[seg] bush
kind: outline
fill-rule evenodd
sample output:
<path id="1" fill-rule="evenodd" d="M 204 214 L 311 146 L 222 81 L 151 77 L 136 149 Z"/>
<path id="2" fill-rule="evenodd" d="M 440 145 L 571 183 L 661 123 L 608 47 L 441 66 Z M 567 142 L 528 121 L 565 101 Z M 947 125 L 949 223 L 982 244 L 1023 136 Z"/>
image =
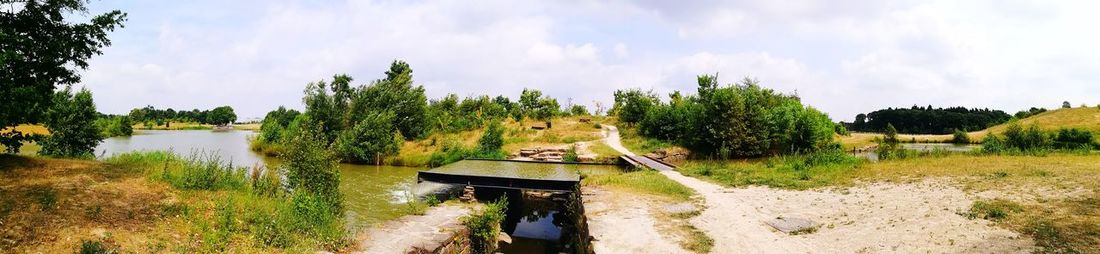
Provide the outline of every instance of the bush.
<path id="1" fill-rule="evenodd" d="M 645 92 L 639 89 L 632 89 L 628 90 L 618 90 L 614 92 L 614 103 L 608 115 L 616 115 L 621 122 L 628 124 L 635 124 L 641 122 L 646 115 L 650 108 L 659 103 L 657 95 L 652 92 Z"/>
<path id="2" fill-rule="evenodd" d="M 1003 220 L 1013 213 L 1017 213 L 1023 211 L 1023 207 L 1011 201 L 1000 199 L 996 199 L 988 201 L 978 201 L 974 202 L 967 216 L 972 219 L 979 218 L 995 221 Z"/>
<path id="3" fill-rule="evenodd" d="M 961 130 L 955 128 L 953 136 L 952 143 L 957 144 L 970 144 L 970 139 L 967 133 Z"/>
<path id="4" fill-rule="evenodd" d="M 478 144 L 479 144 L 478 150 L 484 153 L 494 153 L 500 151 L 504 143 L 503 138 L 503 128 L 499 121 L 492 121 L 489 125 L 485 132 L 479 140 Z"/>
<path id="5" fill-rule="evenodd" d="M 53 104 L 46 113 L 45 126 L 50 130 L 50 134 L 41 142 L 42 147 L 38 154 L 49 156 L 85 158 L 92 157 L 94 149 L 103 139 L 102 133 L 94 124 L 97 114 L 91 93 L 85 88 L 73 94 L 71 88 L 67 87 L 63 90 L 54 93 Z"/>
<path id="6" fill-rule="evenodd" d="M 984 153 L 993 154 L 1001 153 L 1005 152 L 1009 149 L 1005 141 L 994 134 L 990 133 L 983 138 L 982 143 L 982 150 Z"/>
<path id="7" fill-rule="evenodd" d="M 341 160 L 353 163 L 368 163 L 381 164 L 384 157 L 391 156 L 397 154 L 403 140 L 393 124 L 393 113 L 371 113 L 364 117 L 363 120 L 355 124 L 352 128 L 340 132 L 332 146 L 341 159 Z"/>
<path id="8" fill-rule="evenodd" d="M 496 249 L 497 237 L 500 232 L 501 223 L 504 220 L 508 202 L 505 196 L 496 201 L 488 203 L 480 214 L 468 216 L 463 219 L 463 224 L 470 230 L 470 246 L 473 253 L 493 253 Z"/>
<path id="9" fill-rule="evenodd" d="M 101 241 L 87 240 L 82 240 L 81 247 L 79 253 L 82 254 L 111 254 L 118 253 L 118 251 L 105 245 Z"/>
<path id="10" fill-rule="evenodd" d="M 574 146 L 570 146 L 570 147 L 562 157 L 564 162 L 578 162 L 578 155 L 575 144 Z"/>
<path id="11" fill-rule="evenodd" d="M 293 149 L 289 149 L 281 156 L 284 161 L 282 166 L 286 174 L 288 185 L 297 195 L 309 195 L 323 200 L 329 204 L 328 211 L 335 215 L 343 215 L 342 197 L 339 191 L 340 173 L 337 167 L 337 159 L 325 148 L 323 139 L 319 136 L 317 126 L 304 122 L 296 133 L 291 133 L 291 139 L 288 144 Z"/>
<path id="12" fill-rule="evenodd" d="M 1055 148 L 1064 149 L 1092 149 L 1096 144 L 1092 132 L 1088 130 L 1069 128 L 1063 128 L 1058 131 L 1054 139 L 1054 144 Z"/>
<path id="13" fill-rule="evenodd" d="M 94 123 L 101 133 L 103 137 L 130 136 L 133 134 L 132 124 L 128 116 L 115 116 L 111 117 L 105 117 L 96 119 Z"/>
<path id="14" fill-rule="evenodd" d="M 1006 146 L 1010 148 L 1018 149 L 1022 151 L 1044 150 L 1050 148 L 1052 143 L 1050 137 L 1042 132 L 1037 125 L 1031 125 L 1026 129 L 1015 123 L 1009 125 L 1004 133 Z"/>

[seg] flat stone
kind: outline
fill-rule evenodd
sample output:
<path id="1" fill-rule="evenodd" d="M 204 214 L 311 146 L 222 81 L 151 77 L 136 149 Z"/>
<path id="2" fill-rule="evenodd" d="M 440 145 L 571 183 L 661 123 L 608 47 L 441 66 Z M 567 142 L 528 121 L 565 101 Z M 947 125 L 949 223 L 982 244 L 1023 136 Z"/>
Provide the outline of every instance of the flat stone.
<path id="1" fill-rule="evenodd" d="M 809 229 L 815 227 L 816 223 L 808 219 L 792 217 L 785 217 L 781 216 L 764 222 L 774 228 L 782 232 L 789 234 L 797 231 Z"/>
<path id="2" fill-rule="evenodd" d="M 696 211 L 695 205 L 688 203 L 680 203 L 666 206 L 662 209 L 665 213 L 672 214 L 688 213 Z"/>

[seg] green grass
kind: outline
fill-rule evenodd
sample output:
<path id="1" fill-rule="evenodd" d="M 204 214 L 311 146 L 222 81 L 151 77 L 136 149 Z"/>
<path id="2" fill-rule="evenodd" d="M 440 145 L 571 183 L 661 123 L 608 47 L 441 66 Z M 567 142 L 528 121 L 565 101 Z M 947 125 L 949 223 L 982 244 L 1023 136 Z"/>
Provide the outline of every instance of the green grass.
<path id="1" fill-rule="evenodd" d="M 639 155 L 648 153 L 663 149 L 669 148 L 674 146 L 673 144 L 655 139 L 642 137 L 637 131 L 636 128 L 622 126 L 618 126 L 622 145 L 631 151 Z"/>
<path id="2" fill-rule="evenodd" d="M 977 201 L 973 203 L 971 209 L 967 215 L 971 218 L 980 218 L 995 221 L 999 221 L 1005 219 L 1011 214 L 1022 212 L 1024 207 L 1014 202 L 1002 199 L 994 199 L 987 201 Z"/>
<path id="3" fill-rule="evenodd" d="M 686 175 L 702 178 L 728 186 L 761 185 L 780 188 L 797 189 L 804 189 L 850 183 L 853 177 L 852 173 L 863 161 L 837 151 L 816 154 L 778 157 L 751 161 L 688 161 L 678 169 Z"/>
<path id="4" fill-rule="evenodd" d="M 695 194 L 693 190 L 674 181 L 655 171 L 645 170 L 618 174 L 591 175 L 582 180 L 582 184 L 586 185 L 605 186 L 623 189 L 625 190 L 671 198 L 680 201 L 686 201 L 691 199 L 691 196 Z"/>

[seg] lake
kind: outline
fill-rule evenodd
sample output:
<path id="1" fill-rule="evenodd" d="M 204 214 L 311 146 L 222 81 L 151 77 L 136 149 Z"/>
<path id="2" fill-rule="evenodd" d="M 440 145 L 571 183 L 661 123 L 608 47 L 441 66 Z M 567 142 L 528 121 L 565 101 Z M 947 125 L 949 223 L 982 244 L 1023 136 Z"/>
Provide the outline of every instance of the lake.
<path id="1" fill-rule="evenodd" d="M 440 185 L 428 184 L 416 184 L 416 171 L 422 168 L 365 165 L 339 164 L 341 175 L 341 190 L 344 194 L 348 219 L 353 227 L 365 227 L 396 218 L 406 214 L 406 200 L 416 194 L 438 189 Z M 183 156 L 201 153 L 216 155 L 239 166 L 250 166 L 258 164 L 269 166 L 276 166 L 280 163 L 277 158 L 266 157 L 249 150 L 248 138 L 256 133 L 249 131 L 234 130 L 224 131 L 198 130 L 139 130 L 129 137 L 114 137 L 105 139 L 95 150 L 96 156 L 100 158 L 110 157 L 115 154 L 138 151 L 169 150 Z"/>

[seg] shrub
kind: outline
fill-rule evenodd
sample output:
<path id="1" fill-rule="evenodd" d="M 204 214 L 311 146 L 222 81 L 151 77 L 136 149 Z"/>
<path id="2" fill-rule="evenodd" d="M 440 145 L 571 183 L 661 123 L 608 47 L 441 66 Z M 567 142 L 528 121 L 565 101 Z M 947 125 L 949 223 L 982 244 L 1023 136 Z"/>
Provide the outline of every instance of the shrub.
<path id="1" fill-rule="evenodd" d="M 970 139 L 967 133 L 961 130 L 955 128 L 953 136 L 952 143 L 957 144 L 968 144 L 970 143 Z"/>
<path id="2" fill-rule="evenodd" d="M 94 147 L 102 141 L 103 135 L 94 123 L 97 114 L 91 93 L 86 89 L 82 89 L 74 94 L 68 86 L 66 88 L 54 94 L 53 104 L 46 113 L 45 125 L 50 131 L 50 135 L 45 137 L 41 143 L 42 147 L 38 154 L 49 156 L 66 157 L 81 157 L 85 158 L 93 156 Z"/>
<path id="3" fill-rule="evenodd" d="M 645 92 L 639 89 L 632 89 L 628 90 L 618 90 L 614 92 L 614 103 L 608 115 L 616 115 L 621 122 L 628 124 L 635 124 L 641 122 L 651 107 L 659 103 L 657 95 L 652 92 Z"/>
<path id="4" fill-rule="evenodd" d="M 1010 214 L 1023 211 L 1023 207 L 1011 201 L 1000 199 L 996 199 L 988 201 L 978 201 L 974 202 L 968 214 L 969 219 L 980 218 L 995 221 L 999 221 L 1007 218 Z"/>
<path id="5" fill-rule="evenodd" d="M 366 115 L 363 120 L 355 124 L 352 128 L 340 132 L 332 146 L 334 147 L 337 155 L 344 161 L 355 163 L 363 163 L 367 162 L 376 164 L 380 164 L 383 158 L 397 154 L 403 140 L 393 124 L 393 113 L 371 113 Z"/>
<path id="6" fill-rule="evenodd" d="M 103 244 L 102 242 L 93 240 L 83 240 L 80 249 L 79 254 L 111 254 L 118 253 L 118 251 Z"/>
<path id="7" fill-rule="evenodd" d="M 281 156 L 284 161 L 282 166 L 286 174 L 288 186 L 297 194 L 310 195 L 323 200 L 328 203 L 330 212 L 336 215 L 343 215 L 342 197 L 339 191 L 340 174 L 337 167 L 337 159 L 325 148 L 323 139 L 319 136 L 317 126 L 304 121 L 304 125 L 295 133 L 291 133 L 291 140 L 286 144 L 293 148 L 288 150 Z"/>
<path id="8" fill-rule="evenodd" d="M 504 143 L 503 138 L 503 128 L 499 121 L 492 121 L 487 128 L 485 132 L 479 140 L 478 143 L 479 145 L 478 150 L 484 153 L 493 153 L 501 150 Z"/>
<path id="9" fill-rule="evenodd" d="M 1018 149 L 1022 151 L 1044 150 L 1051 147 L 1051 138 L 1042 132 L 1037 125 L 1031 125 L 1026 129 L 1015 123 L 1008 126 L 1004 134 L 1007 147 Z"/>
<path id="10" fill-rule="evenodd" d="M 578 154 L 576 148 L 576 146 L 570 146 L 570 147 L 562 157 L 564 162 L 578 162 Z"/>
<path id="11" fill-rule="evenodd" d="M 473 253 L 493 253 L 495 250 L 498 236 L 501 229 L 499 224 L 504 220 L 507 207 L 507 200 L 505 196 L 496 201 L 488 203 L 480 214 L 468 216 L 463 219 L 463 224 L 470 230 L 470 245 Z"/>
<path id="12" fill-rule="evenodd" d="M 993 154 L 1006 152 L 1008 149 L 1008 147 L 1004 140 L 998 137 L 997 135 L 990 133 L 983 138 L 982 143 L 982 150 L 984 153 Z"/>
<path id="13" fill-rule="evenodd" d="M 1096 145 L 1091 131 L 1087 130 L 1071 128 L 1063 128 L 1058 131 L 1054 139 L 1054 147 L 1061 149 L 1091 149 Z"/>

